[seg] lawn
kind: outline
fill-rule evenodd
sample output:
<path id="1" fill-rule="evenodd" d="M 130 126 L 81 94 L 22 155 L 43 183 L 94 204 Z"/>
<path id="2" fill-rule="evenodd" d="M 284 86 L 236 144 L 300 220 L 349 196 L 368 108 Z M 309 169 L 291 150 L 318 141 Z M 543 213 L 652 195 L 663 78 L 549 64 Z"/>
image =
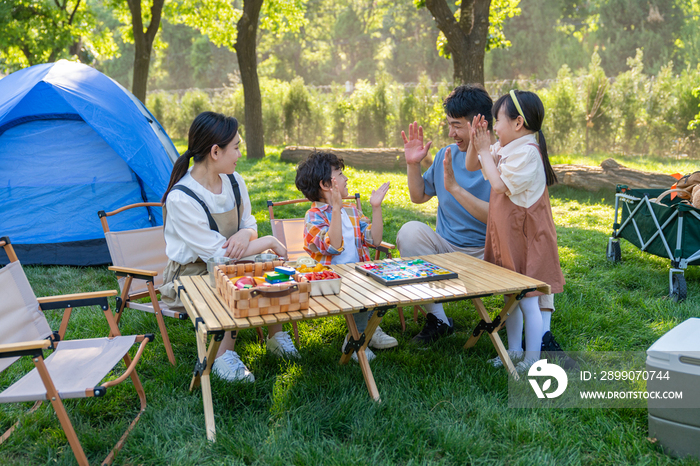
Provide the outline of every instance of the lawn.
<path id="1" fill-rule="evenodd" d="M 410 321 L 402 334 L 396 311 L 389 311 L 381 327 L 399 339 L 399 347 L 380 352 L 371 366 L 383 401 L 378 404 L 369 399 L 358 365 L 339 366 L 340 347 L 345 333 L 344 319 L 333 317 L 300 324 L 302 359 L 292 362 L 272 357 L 258 344 L 253 330 L 241 332 L 237 350 L 257 378 L 254 384 L 229 384 L 213 378 L 213 388 L 218 442 L 209 445 L 205 436 L 201 392 L 187 392 L 197 351 L 191 322 L 166 320 L 179 365 L 170 367 L 159 335 L 149 347 L 138 369 L 150 404 L 114 464 L 180 465 L 219 464 L 340 465 L 371 464 L 574 464 L 700 464 L 697 460 L 674 460 L 648 438 L 646 409 L 509 409 L 506 372 L 486 364 L 496 354 L 487 338 L 482 338 L 473 350 L 461 349 L 478 320 L 471 302 L 449 303 L 445 310 L 455 319 L 457 333 L 423 350 L 408 344 L 423 324 Z M 612 227 L 614 194 L 610 192 L 591 193 L 558 186 L 550 190 L 566 287 L 557 297 L 552 329 L 562 346 L 569 351 L 644 351 L 660 336 L 689 317 L 698 316 L 700 301 L 699 271 L 692 267 L 686 272 L 689 299 L 679 305 L 668 298 L 668 261 L 645 254 L 623 241 L 621 265 L 608 263 L 604 251 Z M 72 464 L 76 462 L 51 408 L 46 406 L 29 416 L 21 414 L 29 406 L 1 405 L 0 430 L 9 427 L 17 416 L 23 416 L 22 426 L 0 448 L 0 464 Z M 87 455 L 93 463 L 104 458 L 136 411 L 136 395 L 128 381 L 99 399 L 66 402 Z M 411 219 L 435 225 L 435 200 L 419 206 L 410 203 L 404 174 L 347 169 L 350 192 L 360 192 L 363 199 L 384 180 L 393 184 L 385 202 L 385 241 L 393 241 L 400 226 Z M 264 160 L 241 160 L 238 169 L 246 180 L 261 235 L 271 234 L 265 200 L 297 198 L 293 166 L 279 161 L 279 149 L 272 149 Z M 26 271 L 37 296 L 117 288 L 116 279 L 104 268 L 26 267 Z M 67 335 L 68 339 L 108 334 L 107 325 L 98 309 L 75 313 Z M 668 172 L 690 172 L 693 165 L 685 161 L 618 159 L 629 167 Z M 123 334 L 158 332 L 154 317 L 131 310 L 122 321 Z M 553 157 L 552 163 L 600 163 L 606 154 L 589 157 Z M 16 379 L 21 369 L 13 367 L 0 377 L 0 387 Z M 485 298 L 485 304 L 495 314 L 502 304 L 498 298 Z M 61 314 L 50 310 L 48 319 L 57 329 Z M 280 211 L 280 215 L 303 215 L 303 207 Z M 20 366 L 32 367 L 27 359 Z"/>

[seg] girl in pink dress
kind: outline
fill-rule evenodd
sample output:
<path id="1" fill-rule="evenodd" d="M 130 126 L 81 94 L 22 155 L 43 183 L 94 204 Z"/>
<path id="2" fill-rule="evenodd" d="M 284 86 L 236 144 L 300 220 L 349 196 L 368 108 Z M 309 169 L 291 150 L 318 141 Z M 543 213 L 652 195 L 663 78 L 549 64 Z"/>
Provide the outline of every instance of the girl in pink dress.
<path id="1" fill-rule="evenodd" d="M 544 107 L 538 96 L 532 92 L 511 91 L 494 103 L 493 112 L 495 120 L 493 127 L 499 140 L 491 147 L 488 126 L 483 116 L 476 116 L 472 123 L 471 142 L 466 161 L 466 168 L 473 171 L 480 169 L 491 184 L 484 260 L 550 284 L 552 293 L 563 292 L 564 280 L 559 261 L 556 236 L 547 187 L 557 182 L 548 158 L 545 139 L 541 129 L 544 116 Z M 525 371 L 540 358 L 543 332 L 543 319 L 538 300 L 542 292 L 534 291 L 526 294 L 506 321 L 509 354 L 513 360 L 523 359 L 515 367 L 520 372 Z M 523 319 L 525 330 L 525 351 L 522 350 Z M 552 295 L 545 295 L 545 302 L 550 299 L 553 304 Z"/>

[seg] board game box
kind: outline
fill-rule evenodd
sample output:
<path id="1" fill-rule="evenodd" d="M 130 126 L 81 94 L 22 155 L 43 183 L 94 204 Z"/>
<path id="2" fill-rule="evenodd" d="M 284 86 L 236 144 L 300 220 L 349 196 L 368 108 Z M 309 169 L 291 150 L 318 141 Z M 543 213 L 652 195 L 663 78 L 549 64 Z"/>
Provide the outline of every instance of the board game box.
<path id="1" fill-rule="evenodd" d="M 458 274 L 429 262 L 420 259 L 412 260 L 402 260 L 389 260 L 381 262 L 359 264 L 355 266 L 356 270 L 387 286 L 408 284 L 413 283 L 419 283 L 429 281 L 458 278 Z"/>

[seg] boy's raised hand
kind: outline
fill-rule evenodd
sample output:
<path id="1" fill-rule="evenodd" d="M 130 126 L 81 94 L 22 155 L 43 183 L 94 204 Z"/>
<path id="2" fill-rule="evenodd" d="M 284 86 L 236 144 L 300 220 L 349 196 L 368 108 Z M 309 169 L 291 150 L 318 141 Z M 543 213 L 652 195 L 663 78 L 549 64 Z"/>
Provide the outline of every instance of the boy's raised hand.
<path id="1" fill-rule="evenodd" d="M 369 201 L 371 206 L 374 208 L 380 207 L 390 187 L 390 182 L 386 182 L 380 186 L 377 190 L 373 190 Z"/>
<path id="2" fill-rule="evenodd" d="M 331 187 L 330 191 L 331 195 L 331 206 L 334 210 L 341 209 L 343 204 L 343 200 L 341 192 L 339 188 L 335 177 L 333 177 L 331 181 Z"/>
<path id="3" fill-rule="evenodd" d="M 407 164 L 419 164 L 427 155 L 432 142 L 430 141 L 424 145 L 423 128 L 415 121 L 411 124 L 409 124 L 409 134 L 408 138 L 403 130 L 401 134 L 404 144 L 405 157 Z"/>

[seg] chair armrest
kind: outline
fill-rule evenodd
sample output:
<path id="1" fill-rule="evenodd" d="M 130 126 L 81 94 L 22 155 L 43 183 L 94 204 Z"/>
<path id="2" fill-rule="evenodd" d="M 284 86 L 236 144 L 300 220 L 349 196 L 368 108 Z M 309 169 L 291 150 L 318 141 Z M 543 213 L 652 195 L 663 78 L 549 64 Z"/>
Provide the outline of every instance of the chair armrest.
<path id="1" fill-rule="evenodd" d="M 74 302 L 79 302 L 84 300 L 117 296 L 118 292 L 115 290 L 107 290 L 103 291 L 80 293 L 42 297 L 36 298 L 40 305 L 50 303 L 67 301 Z"/>
<path id="2" fill-rule="evenodd" d="M 133 358 L 131 362 L 124 373 L 118 378 L 114 380 L 102 384 L 102 387 L 107 388 L 119 384 L 129 376 L 130 376 L 141 357 L 146 345 L 150 342 L 154 340 L 154 334 L 146 334 L 144 335 L 138 335 L 135 342 L 140 342 L 140 345 L 135 356 Z"/>
<path id="3" fill-rule="evenodd" d="M 154 277 L 160 274 L 156 271 L 151 271 L 139 269 L 123 267 L 119 266 L 109 266 L 108 269 L 115 272 L 119 276 L 125 276 L 130 275 L 136 278 L 140 276 L 145 276 Z"/>
<path id="4" fill-rule="evenodd" d="M 72 308 L 96 305 L 102 306 L 104 310 L 108 308 L 108 303 L 107 298 L 117 296 L 118 292 L 114 290 L 82 293 L 43 297 L 37 299 L 42 310 L 48 310 L 66 308 Z"/>
<path id="5" fill-rule="evenodd" d="M 4 344 L 0 344 L 0 353 L 37 349 L 45 349 L 51 346 L 51 341 L 46 339 L 42 340 L 37 340 L 15 343 Z"/>
<path id="6" fill-rule="evenodd" d="M 396 247 L 395 246 L 395 245 L 390 243 L 384 242 L 383 242 L 379 244 L 381 245 L 376 246 L 371 244 L 367 244 L 368 247 L 385 252 Z"/>
<path id="7" fill-rule="evenodd" d="M 46 340 L 36 340 L 23 342 L 4 344 L 0 344 L 0 359 L 4 358 L 31 355 L 32 356 L 38 356 L 42 354 L 42 350 L 49 348 L 52 344 L 51 340 L 44 339 Z"/>

